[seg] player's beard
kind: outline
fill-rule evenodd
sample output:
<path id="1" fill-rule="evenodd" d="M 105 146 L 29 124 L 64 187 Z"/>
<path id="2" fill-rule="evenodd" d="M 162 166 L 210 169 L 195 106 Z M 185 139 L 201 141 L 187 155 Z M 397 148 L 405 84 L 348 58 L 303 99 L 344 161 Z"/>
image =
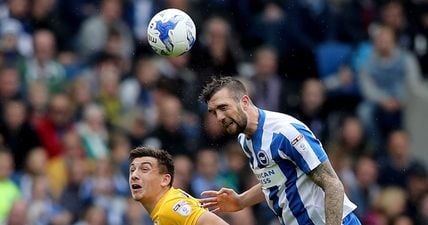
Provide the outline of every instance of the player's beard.
<path id="1" fill-rule="evenodd" d="M 243 133 L 247 125 L 247 118 L 242 110 L 239 109 L 239 114 L 238 118 L 234 119 L 234 118 L 229 119 L 232 120 L 227 124 L 229 125 L 225 126 L 223 124 L 223 131 L 227 134 L 234 136 L 239 135 L 237 134 Z"/>

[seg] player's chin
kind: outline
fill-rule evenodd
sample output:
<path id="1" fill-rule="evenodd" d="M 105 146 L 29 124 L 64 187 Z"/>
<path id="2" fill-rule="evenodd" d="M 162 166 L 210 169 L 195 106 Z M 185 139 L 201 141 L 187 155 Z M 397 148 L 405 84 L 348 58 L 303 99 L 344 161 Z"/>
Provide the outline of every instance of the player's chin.
<path id="1" fill-rule="evenodd" d="M 142 194 L 138 193 L 131 193 L 131 195 L 133 199 L 134 200 L 136 201 L 140 201 L 142 198 L 143 197 Z"/>
<path id="2" fill-rule="evenodd" d="M 239 129 L 238 131 L 237 127 L 235 123 L 232 123 L 232 124 L 225 128 L 224 131 L 226 133 L 230 135 L 235 135 L 239 134 Z"/>

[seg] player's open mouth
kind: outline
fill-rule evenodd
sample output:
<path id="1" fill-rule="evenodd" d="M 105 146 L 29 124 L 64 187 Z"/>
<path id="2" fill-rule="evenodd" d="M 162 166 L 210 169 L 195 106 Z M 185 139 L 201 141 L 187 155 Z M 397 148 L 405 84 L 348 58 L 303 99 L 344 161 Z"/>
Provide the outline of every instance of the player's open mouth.
<path id="1" fill-rule="evenodd" d="M 133 190 L 137 190 L 142 188 L 142 186 L 138 184 L 132 184 L 131 187 Z"/>

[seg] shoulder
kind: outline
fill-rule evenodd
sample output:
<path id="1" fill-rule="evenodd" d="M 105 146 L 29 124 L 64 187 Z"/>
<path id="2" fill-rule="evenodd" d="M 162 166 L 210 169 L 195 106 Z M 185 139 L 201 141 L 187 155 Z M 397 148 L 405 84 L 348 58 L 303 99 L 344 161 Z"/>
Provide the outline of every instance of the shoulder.
<path id="1" fill-rule="evenodd" d="M 300 133 L 299 130 L 308 130 L 307 126 L 302 122 L 296 118 L 290 115 L 282 113 L 267 111 L 265 111 L 265 116 L 266 114 L 265 120 L 264 127 L 263 127 L 265 131 L 270 131 L 273 133 L 277 133 L 281 134 L 291 140 L 292 139 L 294 138 Z"/>
<path id="2" fill-rule="evenodd" d="M 202 208 L 197 200 L 186 193 L 180 190 L 175 190 L 171 192 L 166 197 L 164 204 L 160 208 L 158 213 L 157 220 L 162 221 L 173 221 L 177 224 L 190 225 L 194 225 L 197 220 L 206 210 Z"/>

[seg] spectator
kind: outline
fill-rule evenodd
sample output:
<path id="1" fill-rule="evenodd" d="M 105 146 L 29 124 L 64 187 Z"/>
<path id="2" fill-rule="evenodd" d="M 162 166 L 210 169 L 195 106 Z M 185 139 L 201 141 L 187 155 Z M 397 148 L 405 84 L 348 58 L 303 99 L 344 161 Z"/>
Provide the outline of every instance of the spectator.
<path id="1" fill-rule="evenodd" d="M 31 82 L 35 80 L 40 80 L 46 84 L 48 88 L 50 93 L 57 93 L 61 91 L 64 87 L 65 83 L 65 71 L 61 64 L 58 63 L 55 58 L 57 42 L 52 32 L 48 30 L 41 29 L 36 31 L 33 36 L 34 56 L 26 59 L 21 65 L 20 70 L 22 81 L 25 87 L 28 87 Z"/>
<path id="2" fill-rule="evenodd" d="M 173 186 L 174 188 L 178 188 L 192 195 L 196 195 L 199 193 L 195 193 L 192 189 L 191 184 L 192 176 L 194 169 L 194 165 L 191 158 L 185 155 L 176 155 L 174 158 L 175 173 L 174 175 Z"/>
<path id="3" fill-rule="evenodd" d="M 16 19 L 17 20 L 21 23 L 23 27 L 26 32 L 30 32 L 31 28 L 29 14 L 30 5 L 30 1 L 28 0 L 14 0 L 12 1 L 6 1 L 6 8 L 4 14 L 1 19 L 10 18 Z"/>
<path id="4" fill-rule="evenodd" d="M 149 134 L 145 140 L 144 145 L 147 145 L 163 149 L 167 151 L 174 156 L 180 154 L 191 154 L 191 146 L 189 146 L 189 139 L 184 129 L 185 124 L 183 118 L 183 107 L 180 101 L 177 97 L 173 96 L 165 96 L 159 103 L 159 109 L 158 124 L 156 128 Z"/>
<path id="5" fill-rule="evenodd" d="M 368 32 L 369 30 L 369 26 L 375 19 L 377 15 L 377 3 L 380 1 L 372 0 L 351 0 L 345 2 L 341 11 L 339 11 L 338 26 L 338 39 L 351 44 L 355 45 L 362 42 L 368 40 L 369 36 Z"/>
<path id="6" fill-rule="evenodd" d="M 352 115 L 348 115 L 343 117 L 339 123 L 339 128 L 336 134 L 331 135 L 337 135 L 337 138 L 332 138 L 335 136 L 331 136 L 328 151 L 334 152 L 335 151 L 339 151 L 350 156 L 352 161 L 356 161 L 362 156 L 373 156 L 373 148 L 369 142 L 366 136 L 367 136 L 362 124 L 358 117 Z"/>
<path id="7" fill-rule="evenodd" d="M 158 80 L 160 76 L 159 71 L 156 66 L 154 60 L 150 58 L 141 58 L 137 60 L 135 67 L 135 76 L 126 79 L 122 82 L 120 86 L 120 99 L 123 105 L 125 111 L 129 111 L 138 108 L 143 111 L 145 121 L 150 127 L 154 127 L 153 121 L 156 121 L 157 109 L 154 100 L 154 89 Z"/>
<path id="8" fill-rule="evenodd" d="M 377 183 L 378 173 L 378 169 L 375 161 L 368 157 L 363 156 L 356 162 L 355 169 L 355 177 L 356 179 L 354 185 L 349 185 L 348 190 L 349 196 L 351 200 L 355 202 L 358 206 L 355 212 L 359 218 L 363 218 L 363 216 L 367 214 L 374 200 L 378 195 L 380 191 L 380 187 Z"/>
<path id="9" fill-rule="evenodd" d="M 301 91 L 300 95 L 301 95 L 300 103 L 295 113 L 291 113 L 297 118 L 309 126 L 309 127 L 322 142 L 328 138 L 328 113 L 325 107 L 325 102 L 326 96 L 324 87 L 320 81 L 314 78 L 310 78 L 304 82 Z"/>
<path id="10" fill-rule="evenodd" d="M 84 21 L 79 32 L 78 40 L 79 46 L 79 51 L 82 56 L 86 57 L 90 56 L 99 51 L 103 48 L 107 42 L 109 28 L 117 30 L 123 40 L 123 46 L 121 54 L 126 58 L 130 58 L 134 49 L 134 43 L 132 33 L 126 23 L 121 19 L 122 13 L 122 2 L 118 0 L 102 0 L 99 13 L 89 18 Z M 97 30 L 97 33 L 92 31 Z"/>
<path id="11" fill-rule="evenodd" d="M 126 208 L 126 202 L 123 196 L 129 195 L 129 188 L 127 180 L 122 174 L 118 173 L 116 168 L 112 164 L 110 159 L 99 159 L 95 161 L 95 170 L 93 174 L 88 177 L 83 185 L 83 195 L 86 200 L 103 209 L 106 213 L 108 224 L 120 224 L 124 211 Z"/>
<path id="12" fill-rule="evenodd" d="M 21 91 L 20 89 L 21 83 L 19 75 L 17 69 L 14 67 L 9 66 L 5 66 L 5 67 L 0 68 L 0 101 L 2 104 L 1 108 L 2 108 L 4 103 L 5 105 L 7 101 L 12 100 L 23 100 L 23 96 Z"/>
<path id="13" fill-rule="evenodd" d="M 46 29 L 52 32 L 58 42 L 58 49 L 61 50 L 66 49 L 71 47 L 71 39 L 68 38 L 71 34 L 68 26 L 64 26 L 61 21 L 55 7 L 56 1 L 54 0 L 34 0 L 31 5 L 30 13 L 31 19 L 31 26 L 32 30 Z"/>
<path id="14" fill-rule="evenodd" d="M 413 225 L 415 224 L 413 220 L 408 216 L 403 214 L 403 215 L 396 216 L 396 217 L 391 220 L 390 224 L 393 225 Z"/>
<path id="15" fill-rule="evenodd" d="M 120 75 L 118 71 L 112 70 L 108 70 L 103 72 L 99 78 L 100 86 L 99 93 L 98 91 L 97 99 L 100 103 L 104 110 L 106 115 L 106 121 L 109 125 L 116 126 L 118 125 L 120 116 L 123 111 L 122 103 L 120 101 L 119 84 L 120 80 Z"/>
<path id="16" fill-rule="evenodd" d="M 209 113 L 208 112 L 203 115 L 202 122 L 201 127 L 202 125 L 202 131 L 200 132 L 199 145 L 202 148 L 207 147 L 219 149 L 223 149 L 225 145 L 231 138 L 224 134 L 222 131 L 221 125 L 217 123 L 216 118 Z"/>
<path id="17" fill-rule="evenodd" d="M 86 105 L 83 114 L 83 118 L 76 126 L 77 131 L 80 137 L 80 139 L 86 151 L 86 155 L 92 160 L 103 159 L 108 158 L 109 152 L 108 145 L 108 141 L 109 135 L 106 124 L 106 119 L 104 110 L 98 105 L 94 104 Z"/>
<path id="18" fill-rule="evenodd" d="M 94 93 L 91 89 L 90 83 L 89 83 L 84 79 L 86 78 L 79 76 L 81 77 L 76 77 L 72 82 L 70 86 L 69 93 L 72 103 L 75 109 L 74 116 L 74 120 L 78 121 L 83 119 L 83 114 L 85 106 L 88 105 L 93 104 L 95 101 Z"/>
<path id="19" fill-rule="evenodd" d="M 21 191 L 23 200 L 30 201 L 33 196 L 33 188 L 35 180 L 39 177 L 46 177 L 46 172 L 47 156 L 45 150 L 42 148 L 35 148 L 30 151 L 26 159 L 25 164 L 25 168 L 17 177 L 17 182 Z"/>
<path id="20" fill-rule="evenodd" d="M 31 197 L 29 200 L 29 205 L 27 217 L 31 225 L 50 225 L 48 224 L 57 225 L 65 225 L 70 224 L 71 220 L 71 214 L 65 210 L 53 200 L 49 194 L 49 182 L 45 176 L 41 176 L 35 178 L 32 184 L 32 192 Z"/>
<path id="21" fill-rule="evenodd" d="M 199 197 L 201 192 L 208 190 L 217 190 L 224 185 L 220 172 L 219 163 L 220 157 L 216 150 L 212 148 L 199 149 L 196 158 L 196 172 L 192 178 L 191 187 L 194 192 Z"/>
<path id="22" fill-rule="evenodd" d="M 428 221 L 428 192 L 425 192 L 421 197 L 420 201 L 419 202 L 418 208 L 419 213 L 417 223 L 418 225 L 422 225 L 427 223 Z"/>
<path id="23" fill-rule="evenodd" d="M 405 10 L 403 5 L 404 4 L 397 0 L 390 1 L 386 1 L 380 8 L 380 23 L 393 29 L 395 33 L 397 45 L 404 49 L 410 50 L 412 48 L 413 36 L 414 35 L 409 24 L 408 25 L 407 16 L 404 11 Z"/>
<path id="24" fill-rule="evenodd" d="M 2 43 L 0 48 L 4 55 L 4 59 L 3 60 L 5 64 L 14 65 L 18 64 L 18 63 L 24 56 L 28 57 L 33 53 L 33 49 L 31 36 L 26 32 L 25 33 L 23 26 L 18 20 L 11 18 L 1 20 L 0 27 L 1 25 L 0 34 L 0 38 Z"/>
<path id="25" fill-rule="evenodd" d="M 200 44 L 195 46 L 191 53 L 191 65 L 190 67 L 196 71 L 198 75 L 198 78 L 203 84 L 207 79 L 206 75 L 237 75 L 237 70 L 240 48 L 233 35 L 229 22 L 221 17 L 212 17 L 206 21 L 203 32 L 200 39 Z"/>
<path id="26" fill-rule="evenodd" d="M 61 140 L 64 133 L 73 129 L 73 125 L 71 121 L 72 109 L 71 103 L 69 97 L 64 94 L 58 94 L 51 97 L 49 103 L 48 110 L 46 114 L 36 125 L 36 130 L 41 141 L 42 145 L 46 150 L 49 158 L 52 158 L 63 154 L 63 148 L 61 144 Z"/>
<path id="27" fill-rule="evenodd" d="M 27 225 L 29 224 L 27 220 L 28 209 L 28 205 L 25 201 L 21 200 L 16 200 L 18 201 L 15 201 L 10 211 L 8 217 L 6 222 L 5 220 L 5 225 Z"/>
<path id="28" fill-rule="evenodd" d="M 137 147 L 142 145 L 149 134 L 151 128 L 147 125 L 148 121 L 145 117 L 147 115 L 140 110 L 133 110 L 124 114 L 121 121 L 119 126 L 121 130 L 122 133 L 123 131 L 129 140 L 132 147 Z M 157 117 L 155 121 L 150 121 L 151 123 L 156 124 Z"/>
<path id="29" fill-rule="evenodd" d="M 47 86 L 44 82 L 40 81 L 34 81 L 29 84 L 27 92 L 27 98 L 26 98 L 28 106 L 28 118 L 30 122 L 33 126 L 37 124 L 44 117 L 47 112 L 48 104 L 50 96 L 49 91 Z"/>
<path id="30" fill-rule="evenodd" d="M 15 201 L 19 199 L 21 195 L 20 191 L 18 187 L 12 180 L 10 177 L 13 172 L 13 160 L 12 155 L 9 150 L 2 148 L 4 149 L 0 149 L 0 192 L 2 197 L 0 199 L 0 223 L 5 221 Z"/>
<path id="31" fill-rule="evenodd" d="M 71 222 L 75 223 L 83 214 L 84 207 L 89 203 L 83 194 L 84 194 L 84 184 L 88 176 L 88 165 L 85 160 L 81 159 L 77 159 L 72 161 L 65 165 L 68 173 L 67 179 L 58 201 L 61 206 L 71 213 Z"/>
<path id="32" fill-rule="evenodd" d="M 404 188 L 406 187 L 406 182 L 407 182 L 411 172 L 418 167 L 424 167 L 420 163 L 411 156 L 410 149 L 410 141 L 407 133 L 403 130 L 398 130 L 393 132 L 389 135 L 387 143 L 388 153 L 385 157 L 382 158 L 378 161 L 379 165 L 379 177 L 378 181 L 380 185 L 385 186 L 395 185 Z"/>
<path id="33" fill-rule="evenodd" d="M 371 210 L 365 215 L 362 221 L 363 224 L 374 225 L 387 225 L 390 220 L 395 217 L 403 213 L 404 213 L 405 207 L 406 194 L 404 190 L 400 188 L 396 187 L 389 187 L 382 189 L 379 194 L 374 200 Z"/>
<path id="34" fill-rule="evenodd" d="M 103 208 L 102 208 L 98 206 L 92 205 L 87 208 L 81 220 L 80 220 L 74 225 L 107 225 L 108 223 L 107 219 L 107 215 Z"/>
<path id="35" fill-rule="evenodd" d="M 267 110 L 274 111 L 281 111 L 285 110 L 282 108 L 286 99 L 283 95 L 283 80 L 279 77 L 278 72 L 278 57 L 277 53 L 273 48 L 267 47 L 262 47 L 256 50 L 253 64 L 255 68 L 255 73 L 251 80 L 252 84 L 254 88 L 253 95 L 254 103 L 259 106 Z"/>
<path id="36" fill-rule="evenodd" d="M 30 150 L 41 145 L 40 141 L 34 128 L 30 123 L 28 119 L 26 106 L 23 102 L 19 101 L 9 101 L 3 105 L 3 116 L 4 120 L 0 124 L 0 134 L 3 139 L 4 145 L 10 149 L 13 155 L 15 168 L 16 171 L 21 171 L 24 166 L 24 162 Z"/>
<path id="37" fill-rule="evenodd" d="M 78 134 L 74 129 L 65 133 L 60 144 L 64 151 L 64 154 L 56 156 L 48 160 L 47 167 L 47 175 L 51 182 L 51 188 L 52 194 L 55 199 L 58 199 L 63 191 L 69 179 L 70 173 L 71 168 L 75 161 L 85 161 L 86 165 L 83 167 L 90 167 L 92 162 L 86 158 L 85 151 L 82 145 L 80 138 Z"/>
<path id="38" fill-rule="evenodd" d="M 180 99 L 184 107 L 187 111 L 195 113 L 199 113 L 198 106 L 197 96 L 201 87 L 200 80 L 195 72 L 188 68 L 189 54 L 185 54 L 177 57 L 167 58 L 162 58 L 158 59 L 156 63 L 163 82 L 167 82 L 171 88 L 171 92 Z"/>
<path id="39" fill-rule="evenodd" d="M 428 175 L 426 169 L 422 166 L 418 166 L 413 168 L 409 172 L 409 176 L 406 183 L 406 190 L 408 194 L 406 214 L 410 216 L 414 221 L 417 221 L 420 210 L 419 204 L 424 195 L 428 190 Z"/>
<path id="40" fill-rule="evenodd" d="M 127 208 L 125 212 L 123 224 L 132 225 L 147 225 L 152 224 L 152 222 L 149 215 L 146 210 L 142 210 L 141 208 L 141 204 L 131 199 L 128 199 L 127 204 Z"/>
<path id="41" fill-rule="evenodd" d="M 397 46 L 394 33 L 392 29 L 384 26 L 375 31 L 373 42 L 374 42 L 374 48 L 361 71 L 359 76 L 364 99 L 359 107 L 358 112 L 366 130 L 374 142 L 380 140 L 380 143 L 375 143 L 377 147 L 381 146 L 388 132 L 402 127 L 402 115 L 406 94 L 406 82 L 413 77 L 421 77 L 414 73 L 420 73 L 420 69 L 414 56 L 410 53 L 398 47 Z"/>

